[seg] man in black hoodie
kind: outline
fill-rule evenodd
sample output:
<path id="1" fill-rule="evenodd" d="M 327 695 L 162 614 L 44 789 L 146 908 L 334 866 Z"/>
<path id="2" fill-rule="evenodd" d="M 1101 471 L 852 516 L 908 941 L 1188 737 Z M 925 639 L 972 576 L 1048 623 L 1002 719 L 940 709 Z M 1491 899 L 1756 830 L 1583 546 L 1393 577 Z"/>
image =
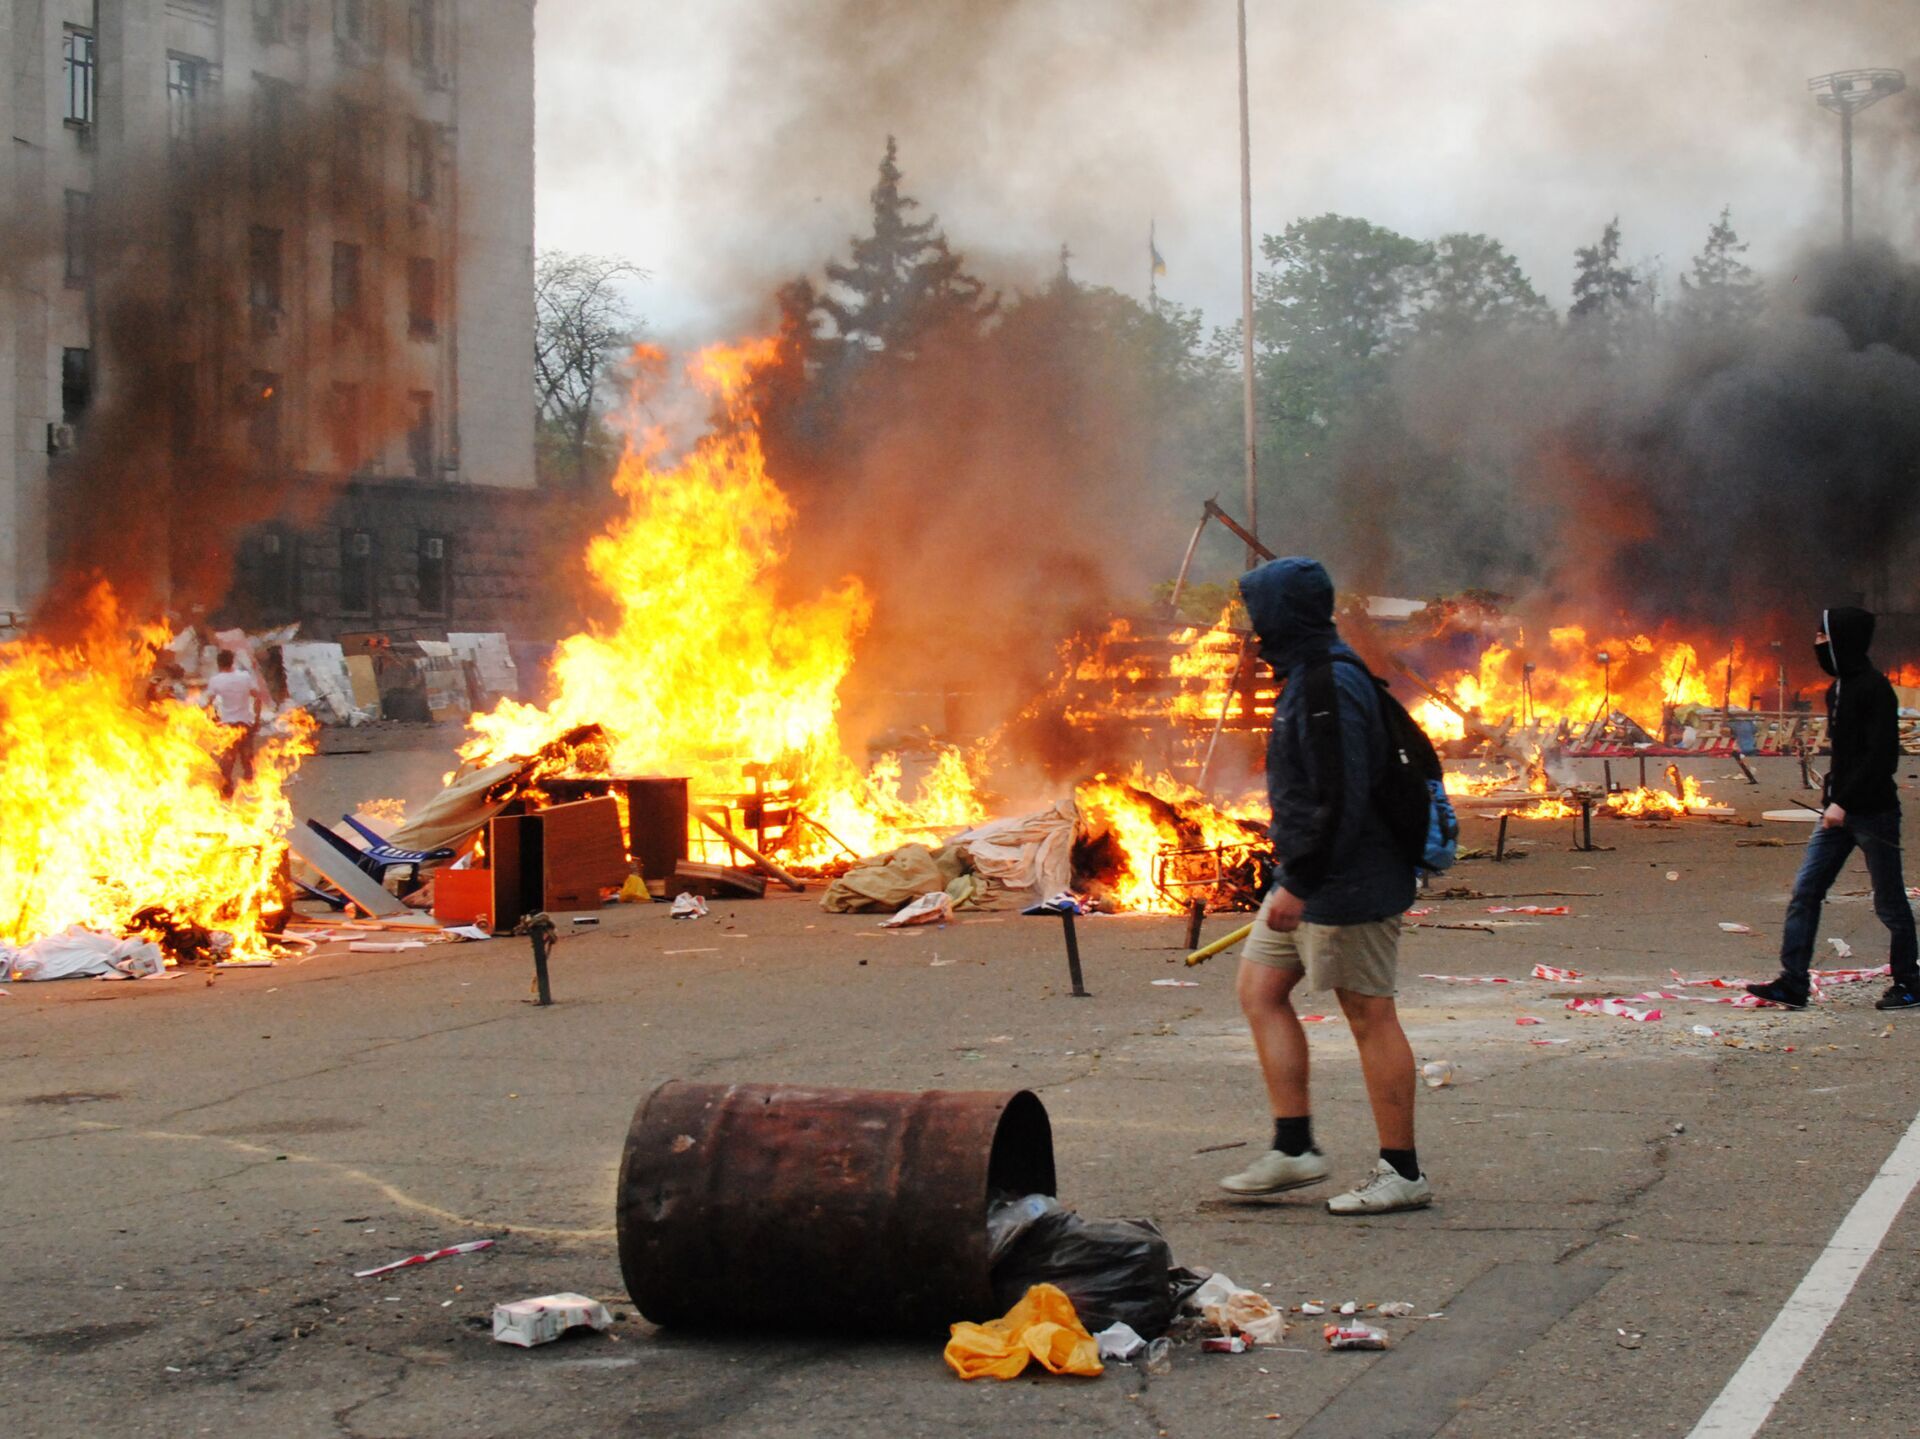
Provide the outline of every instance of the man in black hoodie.
<path id="1" fill-rule="evenodd" d="M 1793 1008 L 1804 1007 L 1809 999 L 1811 958 L 1824 899 L 1856 846 L 1862 850 L 1872 884 L 1875 913 L 1890 932 L 1891 986 L 1875 1007 L 1884 1010 L 1920 1008 L 1920 966 L 1916 962 L 1916 927 L 1905 888 L 1901 847 L 1901 813 L 1895 777 L 1900 758 L 1897 699 L 1888 680 L 1873 666 L 1868 653 L 1876 618 L 1865 610 L 1847 607 L 1825 610 L 1815 648 L 1821 668 L 1835 677 L 1826 694 L 1831 760 L 1823 795 L 1824 810 L 1806 851 L 1795 882 L 1783 932 L 1780 975 L 1770 982 L 1746 987 L 1756 997 Z"/>

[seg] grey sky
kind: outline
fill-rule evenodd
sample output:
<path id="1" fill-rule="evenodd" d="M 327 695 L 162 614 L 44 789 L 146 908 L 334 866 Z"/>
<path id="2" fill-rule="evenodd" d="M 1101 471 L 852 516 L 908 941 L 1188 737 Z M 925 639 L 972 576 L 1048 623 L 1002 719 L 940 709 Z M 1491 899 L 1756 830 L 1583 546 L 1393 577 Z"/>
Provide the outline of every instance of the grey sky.
<path id="1" fill-rule="evenodd" d="M 908 181 L 978 268 L 1002 286 L 1043 281 L 1065 240 L 1080 278 L 1143 294 L 1150 217 L 1169 268 L 1161 291 L 1225 323 L 1238 309 L 1233 5 L 1230 0 L 724 0 L 640 7 L 627 0 L 544 0 L 539 12 L 539 245 L 626 254 L 654 273 L 637 298 L 658 332 L 672 339 L 714 339 L 766 323 L 774 284 L 839 252 L 863 218 L 884 135 L 898 134 Z M 1683 268 L 1724 203 L 1762 268 L 1777 269 L 1836 227 L 1837 122 L 1814 106 L 1804 80 L 1821 71 L 1867 65 L 1905 67 L 1920 88 L 1920 24 L 1910 0 L 1591 0 L 1342 0 L 1251 0 L 1256 230 L 1334 209 L 1421 236 L 1483 230 L 1505 241 L 1549 300 L 1564 308 L 1574 251 L 1618 212 L 1629 258 Z M 1911 91 L 1862 118 L 1857 153 L 1862 224 L 1912 247 L 1920 231 L 1920 93 Z"/>

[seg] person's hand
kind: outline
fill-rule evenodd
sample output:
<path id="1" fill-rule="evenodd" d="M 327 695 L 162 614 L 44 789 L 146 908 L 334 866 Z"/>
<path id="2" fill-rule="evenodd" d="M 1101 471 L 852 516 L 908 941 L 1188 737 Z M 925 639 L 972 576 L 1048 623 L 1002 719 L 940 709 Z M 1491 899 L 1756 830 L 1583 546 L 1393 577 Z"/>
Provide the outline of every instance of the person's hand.
<path id="1" fill-rule="evenodd" d="M 1829 804 L 1822 814 L 1821 828 L 1835 828 L 1843 826 L 1846 822 L 1846 814 L 1843 808 L 1837 804 Z"/>
<path id="2" fill-rule="evenodd" d="M 1303 920 L 1305 901 L 1281 887 L 1275 891 L 1267 908 L 1266 921 L 1269 928 L 1279 933 L 1290 933 L 1298 929 Z"/>

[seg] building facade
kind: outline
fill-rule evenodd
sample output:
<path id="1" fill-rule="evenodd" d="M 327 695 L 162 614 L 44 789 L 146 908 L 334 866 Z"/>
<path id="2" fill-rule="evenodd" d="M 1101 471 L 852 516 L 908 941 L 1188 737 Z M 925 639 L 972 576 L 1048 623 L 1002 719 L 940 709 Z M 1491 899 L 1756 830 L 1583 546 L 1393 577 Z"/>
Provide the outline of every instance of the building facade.
<path id="1" fill-rule="evenodd" d="M 181 613 L 262 625 L 296 618 L 316 638 L 353 628 L 410 633 L 519 626 L 541 500 L 534 487 L 533 0 L 0 0 L 0 104 L 14 135 L 0 178 L 12 214 L 0 307 L 0 611 L 29 611 L 80 555 L 112 559 L 116 518 L 147 547 L 141 561 L 170 576 L 159 592 Z M 187 578 L 212 567 L 222 578 L 195 589 Z"/>

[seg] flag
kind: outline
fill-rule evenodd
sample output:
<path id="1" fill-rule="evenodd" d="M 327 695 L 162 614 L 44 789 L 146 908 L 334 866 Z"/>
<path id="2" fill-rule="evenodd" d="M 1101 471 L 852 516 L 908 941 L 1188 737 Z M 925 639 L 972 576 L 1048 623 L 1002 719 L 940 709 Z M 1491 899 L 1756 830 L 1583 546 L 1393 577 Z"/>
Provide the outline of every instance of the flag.
<path id="1" fill-rule="evenodd" d="M 1149 246 L 1151 274 L 1155 277 L 1163 277 L 1166 273 L 1166 267 L 1164 259 L 1156 247 L 1154 229 L 1150 225 Z"/>

